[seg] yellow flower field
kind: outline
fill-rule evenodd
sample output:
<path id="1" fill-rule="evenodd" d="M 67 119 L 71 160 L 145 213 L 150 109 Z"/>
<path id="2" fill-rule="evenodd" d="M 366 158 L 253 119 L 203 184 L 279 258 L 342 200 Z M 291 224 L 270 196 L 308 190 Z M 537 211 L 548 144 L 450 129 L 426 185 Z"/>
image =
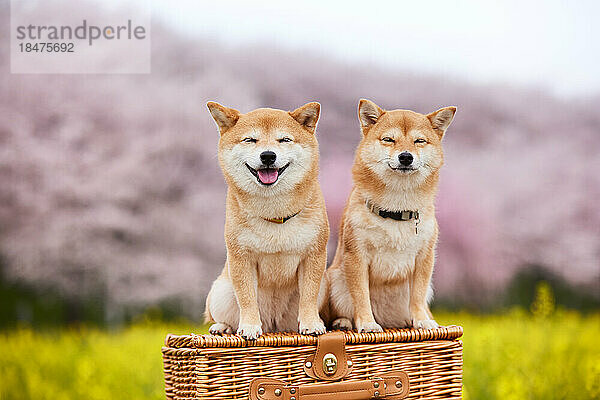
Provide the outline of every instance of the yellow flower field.
<path id="1" fill-rule="evenodd" d="M 546 313 L 534 310 L 534 316 L 528 311 L 517 309 L 499 315 L 474 315 L 466 313 L 436 313 L 442 324 L 461 324 L 464 328 L 464 395 L 466 399 L 600 399 L 600 314 L 587 315 L 559 310 Z M 183 324 L 168 324 L 143 321 L 121 330 L 111 331 L 96 329 L 62 329 L 51 332 L 37 332 L 25 327 L 0 333 L 0 399 L 50 399 L 54 400 L 71 399 L 101 400 L 112 399 L 164 399 L 160 349 L 166 333 L 202 333 L 206 328 Z"/>

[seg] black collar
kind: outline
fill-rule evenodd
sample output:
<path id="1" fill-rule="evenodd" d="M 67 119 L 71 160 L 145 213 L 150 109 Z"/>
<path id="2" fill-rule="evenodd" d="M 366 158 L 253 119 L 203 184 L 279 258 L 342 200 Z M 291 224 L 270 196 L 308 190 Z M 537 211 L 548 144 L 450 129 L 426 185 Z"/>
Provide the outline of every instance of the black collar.
<path id="1" fill-rule="evenodd" d="M 375 205 L 371 201 L 367 200 L 365 202 L 370 211 L 379 216 L 383 218 L 389 218 L 398 221 L 407 221 L 414 220 L 418 223 L 420 219 L 419 211 L 406 210 L 400 211 L 390 211 L 382 209 Z"/>

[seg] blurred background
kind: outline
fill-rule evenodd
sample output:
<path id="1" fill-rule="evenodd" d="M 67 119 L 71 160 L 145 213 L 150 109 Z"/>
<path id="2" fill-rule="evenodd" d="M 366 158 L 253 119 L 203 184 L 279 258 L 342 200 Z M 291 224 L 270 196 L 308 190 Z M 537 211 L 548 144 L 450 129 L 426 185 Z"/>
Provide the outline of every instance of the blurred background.
<path id="1" fill-rule="evenodd" d="M 600 10 L 598 2 L 528 1 L 321 2 L 241 1 L 153 1 L 152 73 L 139 75 L 10 75 L 8 43 L 0 48 L 0 326 L 6 343 L 21 350 L 77 342 L 72 352 L 74 372 L 65 364 L 64 376 L 81 385 L 82 393 L 66 390 L 67 383 L 54 379 L 55 392 L 36 392 L 36 382 L 49 383 L 42 366 L 33 378 L 29 369 L 14 367 L 25 353 L 14 352 L 0 360 L 0 372 L 9 377 L 0 386 L 0 398 L 116 398 L 110 378 L 98 384 L 100 356 L 109 350 L 90 350 L 82 341 L 88 329 L 109 347 L 112 335 L 126 335 L 127 349 L 140 347 L 134 358 L 146 353 L 154 372 L 130 392 L 119 387 L 119 397 L 162 397 L 159 357 L 160 342 L 167 330 L 200 331 L 205 295 L 226 260 L 223 233 L 226 186 L 216 160 L 218 133 L 204 103 L 213 100 L 245 112 L 258 107 L 293 109 L 309 101 L 320 101 L 323 110 L 317 133 L 321 152 L 320 178 L 331 224 L 330 259 L 333 255 L 340 216 L 351 187 L 350 167 L 360 135 L 356 114 L 358 98 L 369 98 L 385 109 L 403 108 L 425 113 L 453 104 L 459 111 L 444 140 L 446 157 L 437 204 L 441 232 L 434 281 L 436 296 L 433 306 L 443 323 L 465 325 L 465 398 L 600 398 L 600 353 L 596 343 L 600 328 L 600 173 L 600 73 L 600 28 L 595 20 Z M 486 361 L 499 367 L 513 363 L 534 347 L 542 354 L 580 354 L 585 360 L 575 359 L 579 392 L 534 391 L 539 356 L 528 361 L 532 371 L 507 377 L 470 375 L 485 368 Z M 1 38 L 9 40 L 9 2 L 0 0 Z M 104 12 L 141 1 L 88 3 Z M 495 331 L 509 327 L 505 342 L 494 341 Z M 551 376 L 566 380 L 558 369 L 539 376 L 540 382 Z M 531 342 L 512 343 L 518 328 Z M 511 352 L 493 356 L 493 346 Z M 521 381 L 526 392 L 512 390 Z M 45 12 L 40 1 L 35 12 Z M 555 340 L 544 336 L 557 331 Z"/>

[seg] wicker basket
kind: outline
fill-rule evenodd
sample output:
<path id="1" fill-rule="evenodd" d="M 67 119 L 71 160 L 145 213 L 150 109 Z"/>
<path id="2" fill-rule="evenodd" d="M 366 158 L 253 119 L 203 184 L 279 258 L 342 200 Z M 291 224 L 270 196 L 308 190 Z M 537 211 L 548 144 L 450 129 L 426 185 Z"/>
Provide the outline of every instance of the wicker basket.
<path id="1" fill-rule="evenodd" d="M 460 399 L 462 386 L 462 343 L 458 338 L 462 336 L 462 328 L 456 325 L 429 330 L 396 329 L 378 333 L 334 332 L 318 337 L 295 334 L 266 334 L 255 341 L 247 341 L 238 336 L 187 335 L 183 336 L 167 335 L 163 352 L 167 399 L 237 399 L 266 400 L 367 399 L 371 398 L 392 399 Z"/>

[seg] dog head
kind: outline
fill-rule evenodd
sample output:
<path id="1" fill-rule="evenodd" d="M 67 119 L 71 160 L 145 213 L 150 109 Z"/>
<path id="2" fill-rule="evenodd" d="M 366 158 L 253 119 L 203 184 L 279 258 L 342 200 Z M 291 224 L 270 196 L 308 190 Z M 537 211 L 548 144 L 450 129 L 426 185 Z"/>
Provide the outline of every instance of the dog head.
<path id="1" fill-rule="evenodd" d="M 318 146 L 315 136 L 315 132 L 320 112 L 320 104 L 315 102 L 309 103 L 293 111 L 288 112 L 274 109 L 262 108 L 243 114 L 234 109 L 210 101 L 207 105 L 221 135 L 219 143 L 219 162 L 229 185 L 234 185 L 244 192 L 255 195 L 268 196 L 279 194 L 289 190 L 309 179 L 316 179 L 318 172 Z"/>
<path id="2" fill-rule="evenodd" d="M 438 172 L 443 163 L 443 154 L 441 142 L 445 132 L 452 121 L 456 111 L 456 107 L 446 107 L 426 115 L 407 110 L 397 110 L 385 111 L 369 100 L 361 99 L 358 108 L 358 115 L 363 136 L 357 151 L 357 158 L 354 171 L 355 177 L 371 179 L 375 176 L 380 181 L 386 183 L 400 183 L 402 187 L 420 185 L 430 176 Z"/>

